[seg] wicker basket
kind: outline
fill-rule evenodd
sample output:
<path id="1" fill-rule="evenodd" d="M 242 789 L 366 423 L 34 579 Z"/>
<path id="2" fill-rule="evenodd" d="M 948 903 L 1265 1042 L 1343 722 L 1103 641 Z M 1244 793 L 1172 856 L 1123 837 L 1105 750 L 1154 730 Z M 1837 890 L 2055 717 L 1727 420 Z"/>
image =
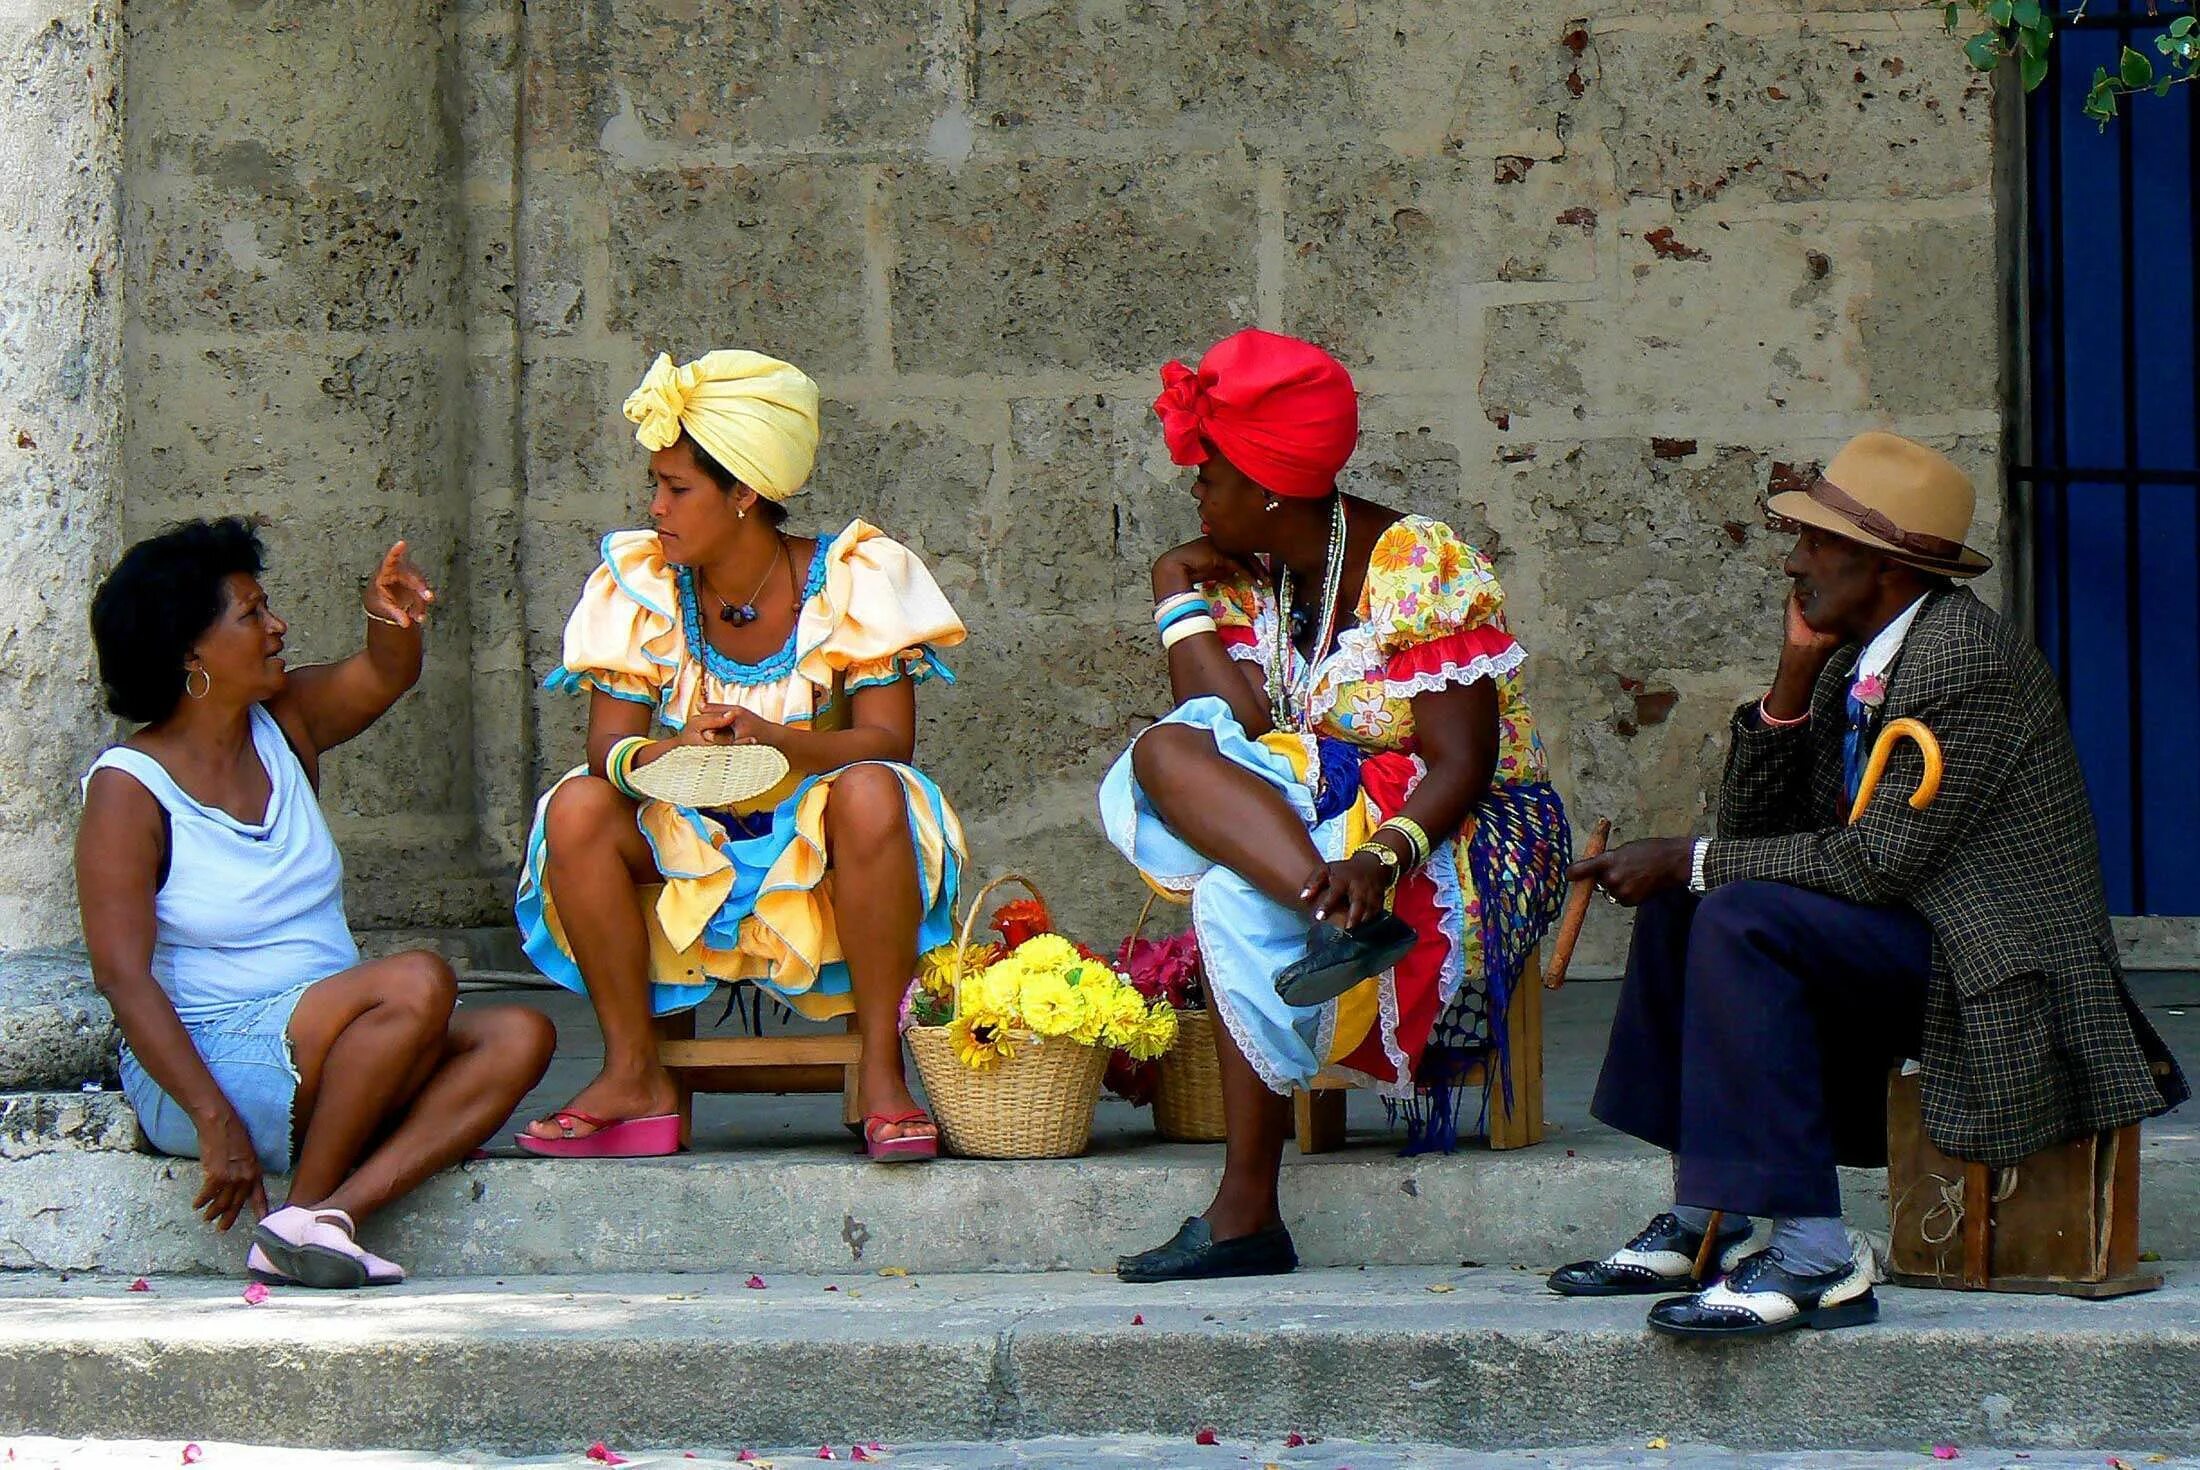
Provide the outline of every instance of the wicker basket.
<path id="1" fill-rule="evenodd" d="M 1206 1010 L 1181 1010 L 1177 1012 L 1178 1036 L 1170 1051 L 1160 1059 L 1153 1109 L 1157 1132 L 1165 1139 L 1183 1142 L 1215 1142 L 1226 1138 L 1220 1072 L 1212 1014 Z"/>
<path id="2" fill-rule="evenodd" d="M 1027 1039 L 1003 1062 L 980 1073 L 957 1060 L 948 1026 L 915 1026 L 905 1032 L 946 1150 L 960 1156 L 995 1159 L 1076 1157 L 1087 1149 L 1109 1051 L 1061 1037 Z M 986 899 L 1004 883 L 1014 882 L 1044 901 L 1029 880 L 1012 874 L 989 883 L 973 898 L 958 935 L 958 955 L 969 946 Z"/>

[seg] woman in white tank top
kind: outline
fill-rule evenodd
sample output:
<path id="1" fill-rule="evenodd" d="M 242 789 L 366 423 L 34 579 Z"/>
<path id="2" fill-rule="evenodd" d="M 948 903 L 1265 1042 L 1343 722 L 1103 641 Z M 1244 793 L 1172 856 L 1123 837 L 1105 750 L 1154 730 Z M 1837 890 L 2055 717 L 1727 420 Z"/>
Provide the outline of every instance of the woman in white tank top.
<path id="1" fill-rule="evenodd" d="M 455 1012 L 455 977 L 441 957 L 420 950 L 362 964 L 343 913 L 342 864 L 316 800 L 320 754 L 365 730 L 417 681 L 423 659 L 423 624 L 434 594 L 395 545 L 366 589 L 367 647 L 339 663 L 288 671 L 281 656 L 286 630 L 258 581 L 264 554 L 251 524 L 238 519 L 190 522 L 130 548 L 94 596 L 92 628 L 111 710 L 145 727 L 97 759 L 88 775 L 75 866 L 94 979 L 112 1005 L 123 1036 L 123 1087 L 156 1149 L 202 1160 L 203 1178 L 193 1206 L 224 1231 L 249 1207 L 261 1217 L 246 1262 L 252 1276 L 272 1284 L 347 1287 L 401 1281 L 402 1269 L 357 1245 L 354 1225 L 468 1153 L 492 1133 L 544 1072 L 556 1037 L 545 1016 L 519 1006 Z M 262 1174 L 292 1170 L 289 1203 L 270 1213 Z"/>

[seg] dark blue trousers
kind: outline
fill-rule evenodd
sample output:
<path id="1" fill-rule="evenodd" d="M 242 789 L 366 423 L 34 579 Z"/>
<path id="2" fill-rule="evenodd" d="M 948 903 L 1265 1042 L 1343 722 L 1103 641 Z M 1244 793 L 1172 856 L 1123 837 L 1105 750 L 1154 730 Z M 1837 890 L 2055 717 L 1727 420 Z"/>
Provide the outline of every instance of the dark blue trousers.
<path id="1" fill-rule="evenodd" d="M 1931 957 L 1930 928 L 1910 909 L 1859 905 L 1777 882 L 1742 882 L 1698 896 L 1676 891 L 1646 902 L 1637 912 L 1626 977 L 1591 1113 L 1602 1122 L 1676 1154 L 1676 1203 L 1773 1218 L 1839 1216 L 1838 1164 L 1884 1164 L 1886 1078 L 1889 1067 L 1917 1054 Z"/>

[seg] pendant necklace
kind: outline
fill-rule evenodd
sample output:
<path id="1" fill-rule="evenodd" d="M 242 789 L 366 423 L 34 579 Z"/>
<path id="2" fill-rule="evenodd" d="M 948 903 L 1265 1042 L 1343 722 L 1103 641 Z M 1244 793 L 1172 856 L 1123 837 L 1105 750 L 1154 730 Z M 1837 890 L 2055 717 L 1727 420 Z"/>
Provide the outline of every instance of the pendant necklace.
<path id="1" fill-rule="evenodd" d="M 1294 579 L 1286 568 L 1279 568 L 1273 588 L 1278 620 L 1266 674 L 1273 717 L 1278 728 L 1304 728 L 1303 716 L 1310 699 L 1316 673 L 1335 631 L 1341 587 L 1347 527 L 1342 494 L 1335 496 L 1321 592 L 1322 613 L 1318 636 L 1298 678 L 1289 675 L 1289 662 L 1293 648 L 1294 612 L 1292 602 Z"/>
<path id="2" fill-rule="evenodd" d="M 720 605 L 719 616 L 730 625 L 737 627 L 745 626 L 757 619 L 759 614 L 754 601 L 764 590 L 777 566 L 785 547 L 785 536 L 774 532 L 778 546 L 762 577 L 747 599 L 737 606 L 730 603 L 710 587 L 706 576 L 703 584 Z"/>

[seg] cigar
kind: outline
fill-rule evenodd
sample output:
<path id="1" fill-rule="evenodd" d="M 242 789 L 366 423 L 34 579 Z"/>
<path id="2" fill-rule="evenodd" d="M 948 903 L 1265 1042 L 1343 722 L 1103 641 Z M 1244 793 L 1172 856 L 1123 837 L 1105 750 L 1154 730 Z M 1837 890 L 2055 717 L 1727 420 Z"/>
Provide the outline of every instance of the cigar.
<path id="1" fill-rule="evenodd" d="M 1554 990 L 1563 986 L 1595 886 L 1592 881 L 1581 881 L 1572 886 L 1560 919 L 1551 962 L 1544 972 L 1543 981 L 1545 988 Z M 1608 819 L 1600 819 L 1595 825 L 1579 859 L 1584 861 L 1602 855 L 1606 849 L 1612 825 Z"/>

